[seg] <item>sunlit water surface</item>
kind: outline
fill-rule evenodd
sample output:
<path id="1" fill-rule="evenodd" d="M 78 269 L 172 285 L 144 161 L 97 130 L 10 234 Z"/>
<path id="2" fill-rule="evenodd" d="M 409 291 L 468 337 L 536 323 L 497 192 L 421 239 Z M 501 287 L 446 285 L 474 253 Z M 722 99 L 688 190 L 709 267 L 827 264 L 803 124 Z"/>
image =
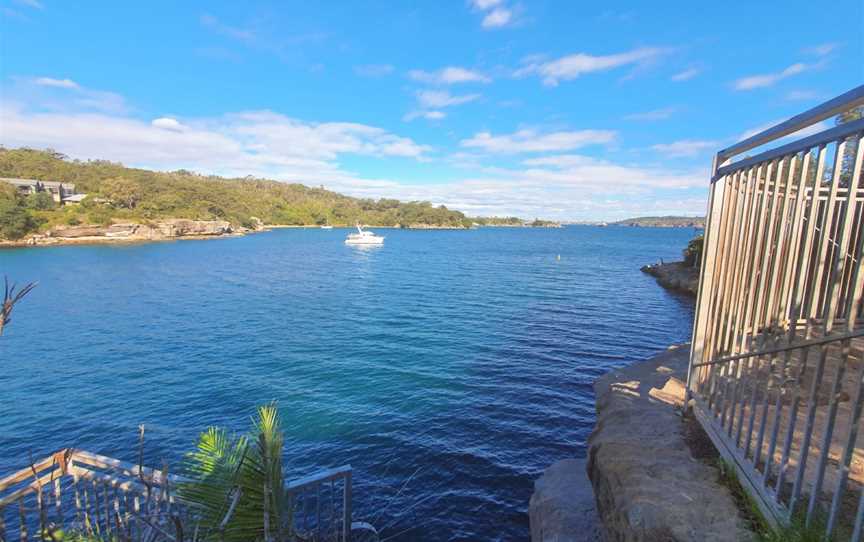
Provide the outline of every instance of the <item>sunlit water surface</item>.
<path id="1" fill-rule="evenodd" d="M 13 321 L 0 342 L 0 474 L 25 466 L 27 461 L 68 445 L 134 461 L 137 424 L 146 424 L 148 460 L 178 463 L 203 429 L 213 424 L 244 431 L 256 405 L 277 400 L 286 426 L 286 464 L 291 476 L 349 463 L 355 468 L 356 518 L 370 520 L 401 540 L 525 540 L 528 536 L 527 506 L 533 481 L 550 462 L 584 454 L 594 417 L 592 381 L 606 371 L 646 357 L 688 337 L 693 308 L 691 299 L 665 291 L 638 269 L 646 263 L 677 258 L 694 230 L 579 227 L 556 229 L 482 229 L 471 231 L 385 231 L 385 247 L 363 251 L 343 245 L 346 230 L 279 230 L 240 238 L 117 246 L 81 246 L 0 251 L 0 272 L 20 281 L 39 280 L 38 288 L 16 309 Z"/>

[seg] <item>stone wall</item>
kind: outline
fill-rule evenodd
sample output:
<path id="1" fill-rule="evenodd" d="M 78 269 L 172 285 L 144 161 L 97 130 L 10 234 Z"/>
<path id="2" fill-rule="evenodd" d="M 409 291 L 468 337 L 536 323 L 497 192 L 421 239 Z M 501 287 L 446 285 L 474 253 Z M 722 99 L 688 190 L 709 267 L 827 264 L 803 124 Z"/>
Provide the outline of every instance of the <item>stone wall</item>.
<path id="1" fill-rule="evenodd" d="M 694 457 L 691 434 L 702 432 L 694 420 L 683 418 L 674 404 L 683 402 L 683 386 L 688 360 L 688 347 L 682 346 L 673 348 L 653 358 L 603 376 L 595 384 L 597 423 L 588 443 L 589 451 L 588 472 L 593 488 L 605 539 L 612 541 L 686 541 L 729 542 L 753 539 L 753 535 L 727 488 L 719 483 L 719 473 L 710 460 Z"/>

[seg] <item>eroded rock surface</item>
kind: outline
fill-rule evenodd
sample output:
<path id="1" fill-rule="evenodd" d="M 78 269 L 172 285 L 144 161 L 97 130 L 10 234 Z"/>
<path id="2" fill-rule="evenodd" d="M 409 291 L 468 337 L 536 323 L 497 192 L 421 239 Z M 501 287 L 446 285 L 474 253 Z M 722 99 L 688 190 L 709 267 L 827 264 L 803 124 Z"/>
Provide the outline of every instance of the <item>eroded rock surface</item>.
<path id="1" fill-rule="evenodd" d="M 681 262 L 670 262 L 643 266 L 640 270 L 648 274 L 654 276 L 660 285 L 666 288 L 690 294 L 696 296 L 698 291 L 699 271 L 697 268 L 686 266 Z"/>
<path id="2" fill-rule="evenodd" d="M 233 231 L 230 223 L 226 221 L 212 221 L 181 219 L 167 219 L 144 224 L 136 223 L 119 223 L 103 226 L 86 225 L 57 227 L 49 231 L 44 240 L 81 239 L 106 239 L 146 240 L 167 239 L 181 237 L 206 236 L 215 236 L 229 234 Z"/>
<path id="3" fill-rule="evenodd" d="M 529 505 L 531 536 L 532 542 L 595 542 L 601 540 L 599 525 L 592 487 L 586 472 L 587 459 L 572 459 L 558 461 L 544 471 L 543 475 L 535 481 L 534 490 Z"/>
<path id="4" fill-rule="evenodd" d="M 597 422 L 589 441 L 588 473 L 592 483 L 605 540 L 614 541 L 688 541 L 729 542 L 754 539 L 727 488 L 718 482 L 718 470 L 707 462 L 694 458 L 684 436 L 687 423 L 673 406 L 682 387 L 676 383 L 667 386 L 670 378 L 685 379 L 688 357 L 688 347 L 673 348 L 654 358 L 605 375 L 595 383 Z"/>

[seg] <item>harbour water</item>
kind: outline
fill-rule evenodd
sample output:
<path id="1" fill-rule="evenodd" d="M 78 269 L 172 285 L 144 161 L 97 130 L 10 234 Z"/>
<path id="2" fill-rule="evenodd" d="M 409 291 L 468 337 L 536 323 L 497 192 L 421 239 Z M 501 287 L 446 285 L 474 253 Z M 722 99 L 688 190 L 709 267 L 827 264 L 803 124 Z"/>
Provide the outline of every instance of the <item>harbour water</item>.
<path id="1" fill-rule="evenodd" d="M 638 269 L 642 264 L 678 258 L 694 230 L 572 226 L 560 229 L 486 228 L 469 231 L 378 230 L 387 237 L 383 248 L 360 249 L 343 244 L 347 230 L 289 229 L 236 238 L 129 245 L 74 246 L 0 251 L 0 272 L 19 282 L 39 281 L 38 288 L 16 308 L 0 347 L 0 474 L 26 466 L 29 457 L 39 457 L 69 445 L 134 461 L 137 425 L 146 426 L 148 461 L 178 463 L 209 424 L 245 431 L 255 406 L 276 399 L 286 425 L 286 468 L 292 477 L 349 462 L 355 468 L 355 517 L 372 522 L 395 540 L 527 540 L 527 506 L 534 478 L 554 460 L 583 455 L 594 417 L 592 382 L 598 375 L 689 339 L 693 300 L 664 290 Z"/>

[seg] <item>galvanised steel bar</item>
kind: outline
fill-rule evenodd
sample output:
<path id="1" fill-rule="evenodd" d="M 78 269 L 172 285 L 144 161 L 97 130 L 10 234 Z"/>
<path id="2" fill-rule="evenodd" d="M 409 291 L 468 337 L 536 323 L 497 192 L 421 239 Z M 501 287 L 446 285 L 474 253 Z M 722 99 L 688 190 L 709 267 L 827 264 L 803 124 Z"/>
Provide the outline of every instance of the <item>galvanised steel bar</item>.
<path id="1" fill-rule="evenodd" d="M 789 170 L 789 164 L 784 164 L 785 160 L 781 158 L 779 161 L 774 186 L 775 196 L 768 225 L 769 231 L 765 247 L 769 247 L 768 268 L 763 268 L 767 276 L 764 296 L 756 315 L 756 324 L 761 329 L 766 329 L 771 322 L 771 318 L 766 312 L 771 303 L 779 265 L 783 212 L 786 207 L 788 199 L 788 184 L 787 174 Z M 771 357 L 767 368 L 765 390 L 759 428 L 754 457 L 754 464 L 758 467 L 761 457 L 768 420 L 768 411 L 772 389 L 775 382 L 775 369 L 779 358 L 775 355 Z M 779 197 L 781 186 L 783 190 L 783 197 Z M 779 343 L 781 337 L 777 336 L 775 340 Z M 786 182 L 781 183 L 785 178 Z M 767 479 L 766 475 L 763 480 Z"/>
<path id="2" fill-rule="evenodd" d="M 788 210 L 790 195 L 797 163 L 797 155 L 793 155 L 789 160 L 786 177 L 784 196 L 778 226 L 778 240 L 783 244 L 777 244 L 783 248 L 776 251 L 771 291 L 773 296 L 777 281 L 784 279 L 778 268 L 788 269 L 790 261 L 786 259 L 786 248 L 790 243 L 791 231 L 787 223 Z M 779 433 L 784 394 L 787 387 L 787 373 L 788 359 L 791 352 L 787 351 L 782 358 L 774 408 L 773 423 L 763 470 L 763 485 L 767 486 L 770 476 Z M 769 311 L 772 307 L 774 311 L 770 323 L 776 327 L 778 335 L 782 329 L 781 319 L 785 322 L 789 318 L 783 318 L 783 314 L 776 312 L 780 309 L 774 305 L 773 299 L 769 301 Z M 767 414 L 767 403 L 765 409 Z"/>
<path id="3" fill-rule="evenodd" d="M 727 232 L 730 217 L 727 211 L 730 207 L 733 196 L 729 182 L 725 182 L 722 204 L 719 210 L 720 214 L 719 230 L 717 239 L 718 243 L 715 249 L 715 254 L 721 255 L 715 258 L 714 267 L 714 273 L 719 282 L 722 276 L 725 250 L 728 245 Z M 713 410 L 715 408 L 714 401 L 719 373 L 716 367 L 708 367 L 708 406 Z M 707 355 L 714 357 L 714 319 L 710 318 L 707 323 L 709 324 L 705 337 Z M 709 299 L 711 310 L 709 314 L 715 314 L 720 302 L 718 291 L 715 289 Z"/>
<path id="4" fill-rule="evenodd" d="M 724 257 L 720 259 L 725 263 L 718 284 L 718 312 L 716 316 L 712 334 L 718 349 L 722 349 L 721 343 L 722 315 L 729 311 L 726 308 L 729 302 L 728 295 L 731 268 L 729 264 L 730 254 L 734 249 L 738 223 L 735 219 L 736 211 L 739 206 L 740 193 L 737 187 L 741 176 L 739 171 L 729 182 L 730 202 L 726 235 Z M 728 397 L 729 385 L 729 376 L 732 368 L 730 363 L 721 367 L 719 378 L 722 390 L 717 390 L 718 396 L 717 413 L 722 419 Z"/>
<path id="5" fill-rule="evenodd" d="M 811 486 L 808 522 L 814 515 L 812 503 L 819 500 L 840 402 L 837 392 L 845 381 L 843 365 L 836 371 L 827 371 L 828 361 L 834 368 L 836 345 L 851 344 L 864 302 L 857 293 L 864 247 L 858 248 L 864 238 L 863 188 L 854 182 L 847 188 L 836 181 L 842 170 L 847 138 L 854 135 L 856 143 L 864 130 L 864 119 L 850 122 L 731 163 L 733 157 L 864 102 L 864 85 L 717 154 L 713 166 L 708 215 L 687 388 L 688 398 L 693 396 L 696 415 L 719 447 L 721 443 L 749 484 L 745 486 L 769 509 L 790 518 L 806 486 Z M 854 426 L 864 414 L 864 375 L 860 376 L 850 417 Z M 833 528 L 849 475 L 840 471 L 832 502 Z M 840 470 L 851 465 L 855 438 L 846 439 Z M 820 454 L 815 473 L 806 476 L 810 452 Z M 824 182 L 827 157 L 832 156 L 834 182 Z M 864 496 L 861 497 L 856 536 L 860 537 L 864 520 Z M 788 506 L 784 505 L 786 480 L 794 475 Z M 814 429 L 822 431 L 821 445 L 811 446 Z M 823 389 L 825 374 L 833 376 L 832 390 Z M 828 391 L 827 423 L 823 423 L 822 406 Z M 799 411 L 805 404 L 804 427 L 799 429 Z M 841 325 L 853 333 L 833 333 L 833 328 Z M 841 363 L 858 352 L 850 349 L 848 355 L 841 351 Z M 804 400 L 804 377 L 809 385 L 809 399 Z M 798 447 L 797 468 L 792 457 Z M 819 411 L 819 427 L 813 419 Z M 860 165 L 853 165 L 860 178 Z"/>
<path id="6" fill-rule="evenodd" d="M 731 259 L 727 276 L 727 291 L 729 302 L 720 323 L 721 330 L 719 350 L 725 352 L 729 351 L 731 342 L 729 338 L 731 334 L 730 329 L 737 291 L 740 284 L 741 266 L 743 259 L 743 240 L 745 235 L 747 223 L 744 218 L 753 199 L 747 197 L 750 186 L 749 181 L 752 176 L 752 169 L 741 172 L 736 190 L 739 196 L 739 200 L 734 219 L 735 229 L 732 245 Z M 723 400 L 723 406 L 721 416 L 721 427 L 726 427 L 728 434 L 732 432 L 740 372 L 738 363 L 729 363 L 727 369 L 727 386 Z"/>
<path id="7" fill-rule="evenodd" d="M 820 456 L 817 466 L 817 475 L 811 490 L 811 494 L 807 514 L 807 524 L 811 523 L 820 497 L 824 475 L 830 451 L 830 447 L 838 406 L 838 396 L 841 389 L 844 375 L 846 358 L 842 359 L 836 371 L 830 394 L 828 420 L 824 429 Z M 829 267 L 832 271 L 830 275 L 830 295 L 824 300 L 826 315 L 826 335 L 830 333 L 831 325 L 836 315 L 842 278 L 846 260 L 845 255 L 847 251 L 854 213 L 847 209 L 846 213 L 837 214 L 838 220 L 842 215 L 843 221 L 838 248 L 833 250 L 833 260 Z M 831 194 L 835 200 L 841 182 L 842 162 L 847 144 L 845 140 L 838 143 L 836 152 Z M 827 344 L 822 351 L 827 353 Z"/>
<path id="8" fill-rule="evenodd" d="M 808 519 L 811 517 L 817 503 L 829 454 L 831 441 L 839 404 L 839 398 L 847 363 L 850 353 L 851 341 L 847 339 L 842 342 L 841 360 L 835 375 L 829 407 L 828 421 L 824 434 L 817 478 L 808 508 Z M 834 262 L 834 285 L 829 302 L 829 310 L 832 315 L 836 313 L 840 298 L 838 291 L 846 266 L 849 243 L 852 236 L 857 202 L 855 190 L 851 190 L 845 204 L 842 228 Z M 854 328 L 857 317 L 857 300 L 860 299 L 862 284 L 860 273 L 861 267 L 860 262 L 855 274 L 858 279 L 854 286 L 852 309 L 846 315 L 846 331 L 851 332 Z M 833 529 L 839 504 L 836 500 L 845 486 L 844 474 L 848 477 L 848 462 L 845 462 L 846 468 L 840 467 L 841 481 L 835 496 L 828 525 L 828 534 Z M 845 156 L 844 150 L 847 143 L 845 140 L 838 148 L 834 177 L 834 183 L 840 185 L 842 173 L 842 162 Z M 860 171 L 864 149 L 859 144 L 853 168 L 853 180 L 851 187 L 857 187 L 860 179 Z M 848 454 L 850 462 L 855 439 L 846 443 L 844 458 Z M 850 428 L 850 432 L 853 437 L 857 436 L 857 417 L 854 424 L 855 428 Z"/>
<path id="9" fill-rule="evenodd" d="M 796 506 L 801 493 L 804 474 L 808 460 L 810 443 L 813 435 L 818 399 L 818 391 L 822 381 L 829 348 L 828 344 L 822 344 L 808 400 L 808 410 L 804 432 L 798 469 L 789 506 L 790 516 L 795 513 Z M 815 276 L 820 277 L 824 271 L 827 248 L 827 235 L 823 234 L 828 230 L 833 218 L 833 213 L 835 205 L 838 183 L 834 183 L 831 188 L 825 210 L 822 214 L 822 234 L 819 238 L 819 245 Z M 824 327 L 824 335 L 829 336 L 833 326 L 834 314 L 827 309 L 831 308 L 827 304 L 823 311 Z M 819 307 L 818 302 L 819 292 L 815 292 L 811 299 L 810 310 L 812 315 Z M 821 281 L 817 279 L 810 283 L 811 290 L 821 287 Z M 821 177 L 817 177 L 817 187 L 822 181 Z M 811 222 L 810 227 L 817 228 L 816 224 Z M 808 505 L 808 514 L 807 521 L 809 522 L 810 514 Z"/>
<path id="10" fill-rule="evenodd" d="M 740 321 L 743 317 L 743 305 L 749 291 L 753 265 L 753 253 L 752 246 L 754 242 L 756 223 L 756 219 L 761 201 L 761 189 L 759 181 L 759 175 L 762 165 L 750 167 L 747 181 L 750 188 L 750 206 L 743 248 L 744 256 L 740 273 L 737 282 L 737 291 L 733 297 L 734 309 L 727 347 L 731 353 L 735 354 L 742 351 L 738 336 L 741 325 Z M 737 371 L 735 396 L 733 400 L 730 430 L 730 438 L 736 417 L 736 410 L 740 410 L 740 416 L 737 425 L 736 442 L 740 442 L 744 416 L 744 404 L 746 392 L 741 384 L 745 366 L 745 359 L 737 361 Z M 746 360 L 748 374 L 752 364 L 752 360 Z M 741 397 L 739 401 L 739 390 Z"/>
<path id="11" fill-rule="evenodd" d="M 773 219 L 776 208 L 776 184 L 771 184 L 772 178 L 777 165 L 772 161 L 768 166 L 765 179 L 766 187 L 764 194 L 765 202 L 770 211 L 762 210 L 758 230 L 759 239 L 756 246 L 760 256 L 759 272 L 755 279 L 757 283 L 756 287 L 748 299 L 745 321 L 745 336 L 749 335 L 752 340 L 759 336 L 760 329 L 756 315 L 760 301 L 764 293 L 765 281 L 770 254 L 769 248 L 770 238 L 770 224 Z M 744 456 L 749 456 L 757 412 L 757 397 L 762 366 L 757 357 L 757 365 L 753 382 L 749 407 L 750 411 L 745 441 Z"/>
<path id="12" fill-rule="evenodd" d="M 755 168 L 751 168 L 748 173 L 748 179 L 745 187 L 747 191 L 747 207 L 742 218 L 743 225 L 738 242 L 740 248 L 735 279 L 735 285 L 732 297 L 733 305 L 730 318 L 728 320 L 726 332 L 727 336 L 724 350 L 729 351 L 733 354 L 739 353 L 738 345 L 735 340 L 736 330 L 735 326 L 739 313 L 740 301 L 746 281 L 746 272 L 749 256 L 750 235 L 752 228 L 752 220 L 745 220 L 748 216 L 752 217 L 756 210 L 755 185 L 752 181 Z M 735 427 L 736 414 L 738 410 L 742 377 L 745 360 L 732 361 L 735 373 L 727 433 L 731 439 Z M 737 425 L 740 431 L 740 421 Z"/>
<path id="13" fill-rule="evenodd" d="M 797 322 L 803 315 L 803 299 L 804 287 L 807 276 L 807 264 L 813 239 L 813 230 L 809 228 L 805 229 L 804 216 L 807 209 L 807 187 L 812 153 L 808 151 L 804 154 L 798 188 L 798 196 L 793 227 L 796 232 L 796 239 L 795 243 L 797 254 L 793 284 L 790 303 L 793 308 L 789 318 L 793 322 Z M 793 395 L 789 412 L 789 418 L 779 469 L 775 495 L 779 501 L 782 492 L 785 479 L 788 472 L 790 456 L 798 414 L 800 400 L 801 382 L 806 372 L 809 356 L 810 347 L 806 347 L 801 350 L 798 372 L 794 380 Z M 797 331 L 797 326 L 790 323 L 788 331 L 788 340 L 790 344 L 796 339 Z M 785 357 L 788 363 L 792 350 L 786 352 Z M 805 334 L 809 334 L 809 322 Z M 821 149 L 817 151 L 817 161 Z M 816 204 L 812 202 L 814 209 Z M 814 177 L 814 187 L 816 182 Z"/>

